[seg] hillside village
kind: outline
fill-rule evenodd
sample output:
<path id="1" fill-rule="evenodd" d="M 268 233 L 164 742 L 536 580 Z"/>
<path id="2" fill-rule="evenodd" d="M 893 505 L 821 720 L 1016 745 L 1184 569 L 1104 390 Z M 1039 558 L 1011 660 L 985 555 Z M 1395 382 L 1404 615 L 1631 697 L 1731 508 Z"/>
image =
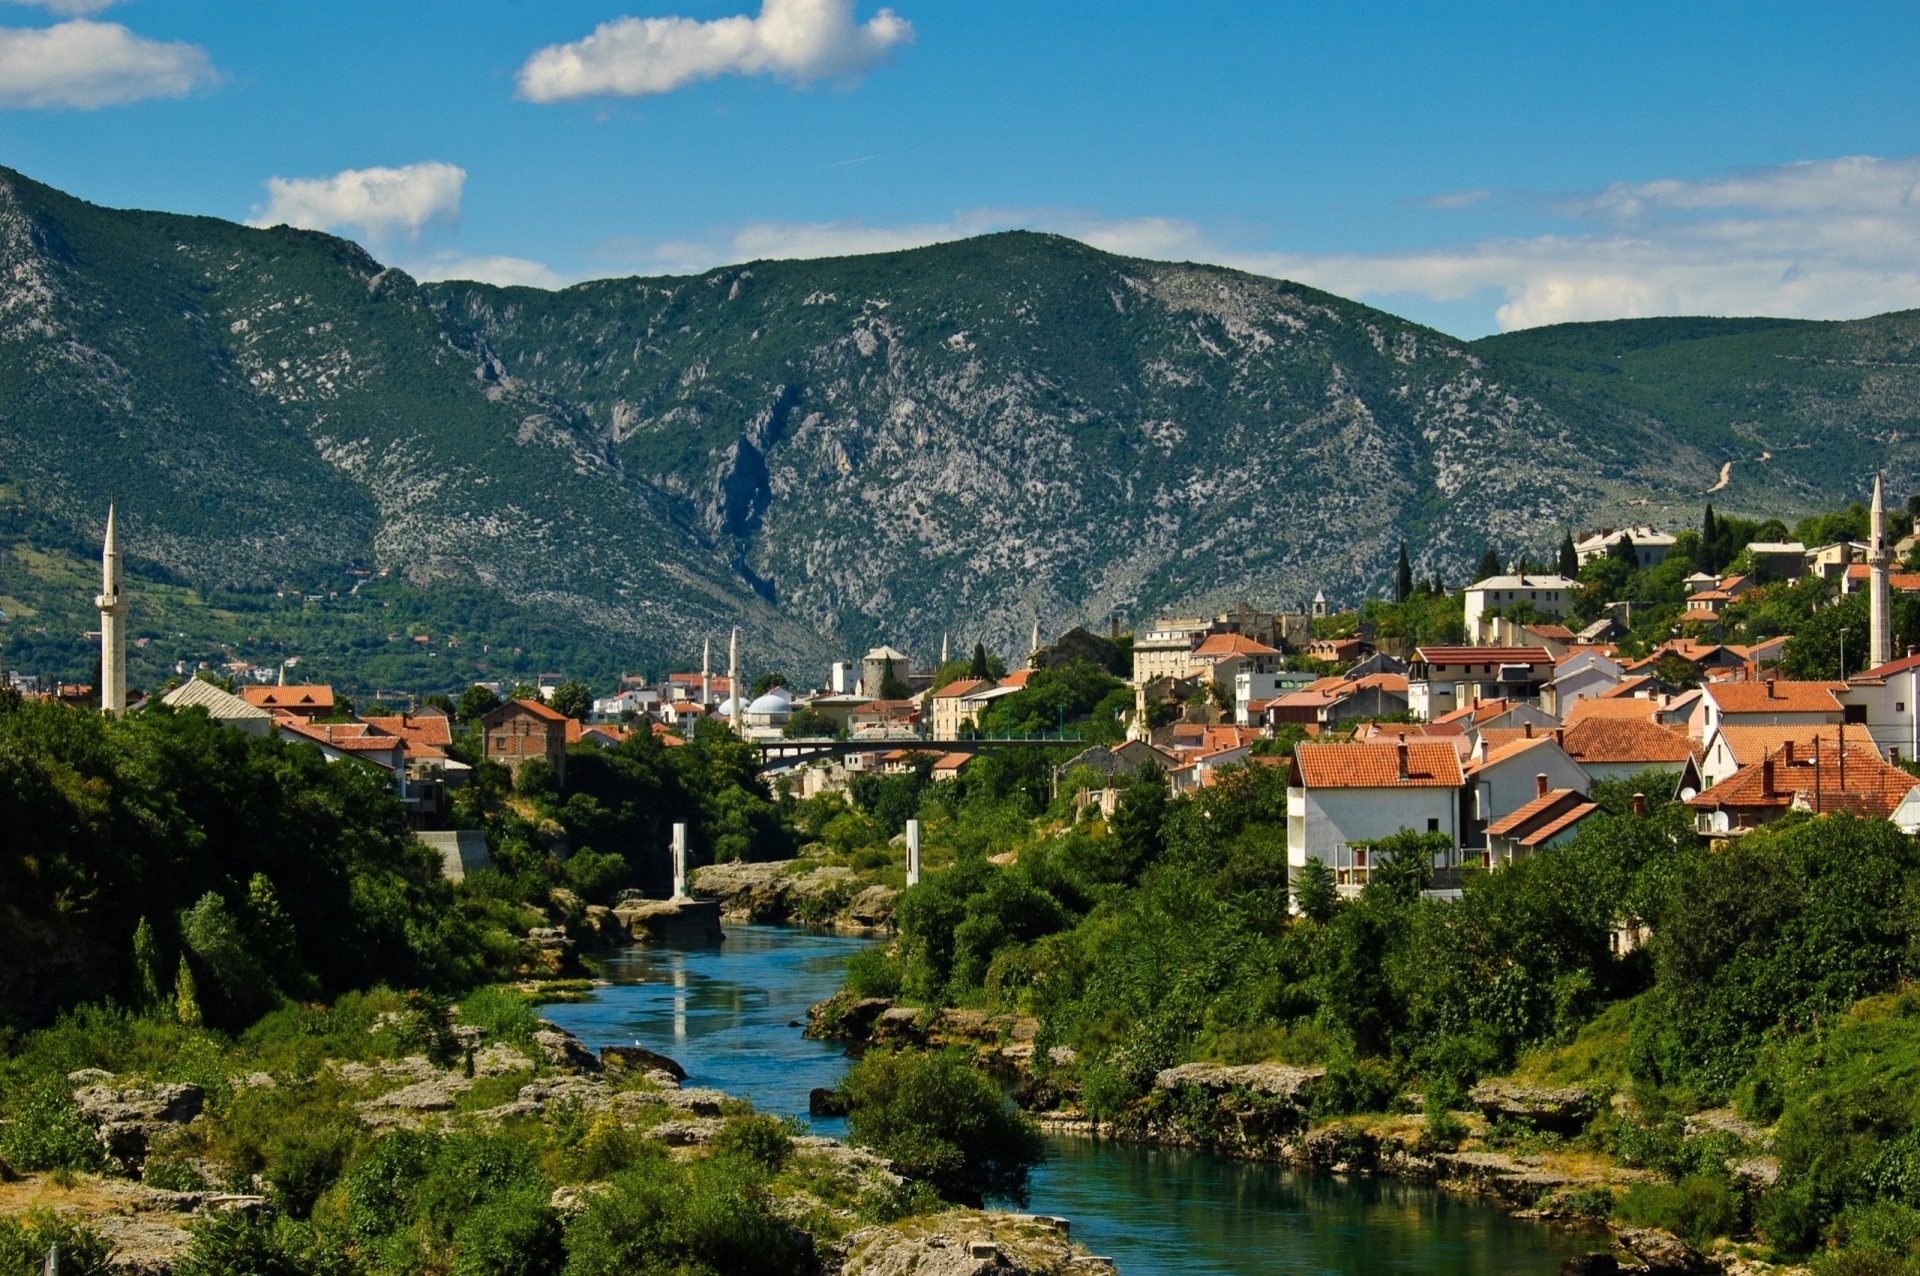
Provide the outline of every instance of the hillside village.
<path id="1" fill-rule="evenodd" d="M 453 796 L 479 766 L 498 765 L 514 778 L 536 761 L 563 788 L 571 750 L 615 747 L 640 730 L 673 747 L 703 731 L 726 730 L 759 748 L 769 786 L 798 800 L 846 790 L 855 776 L 916 772 L 932 782 L 957 778 L 984 752 L 1014 745 L 1054 745 L 1053 788 L 1110 817 L 1122 789 L 1145 776 L 1162 776 L 1172 796 L 1206 788 L 1233 766 L 1287 767 L 1289 875 L 1326 870 L 1339 892 L 1358 893 L 1389 849 L 1412 837 L 1432 861 L 1432 892 L 1458 892 L 1461 872 L 1500 867 L 1567 841 L 1595 811 L 1594 785 L 1625 780 L 1688 803 L 1704 838 L 1731 839 L 1793 811 L 1849 811 L 1920 831 L 1920 655 L 1895 653 L 1895 634 L 1914 637 L 1920 573 L 1892 570 L 1916 552 L 1910 512 L 1886 513 L 1877 481 L 1873 505 L 1805 521 L 1801 533 L 1847 532 L 1828 544 L 1786 538 L 1784 527 L 1706 516 L 1701 532 L 1612 527 L 1564 540 L 1552 565 L 1483 560 L 1484 575 L 1457 593 L 1410 576 L 1403 553 L 1395 600 L 1337 612 L 1323 593 L 1290 612 L 1243 605 L 1212 616 L 1158 617 L 1135 632 L 1072 630 L 1045 644 L 1037 628 L 1017 668 L 980 647 L 930 663 L 886 645 L 830 666 L 814 688 L 775 672 L 752 678 L 740 668 L 740 631 L 731 634 L 722 673 L 709 642 L 697 670 L 625 679 L 603 696 L 556 676 L 517 686 L 482 683 L 402 709 L 353 706 L 326 684 L 239 681 L 205 669 L 158 697 L 176 709 L 196 707 L 233 729 L 306 741 L 331 761 L 350 760 L 387 771 L 417 830 L 449 828 Z M 122 645 L 128 604 L 119 581 L 119 545 L 110 519 L 101 598 L 103 686 L 24 692 L 128 708 Z M 1661 596 L 1640 602 L 1610 596 L 1623 587 Z"/>

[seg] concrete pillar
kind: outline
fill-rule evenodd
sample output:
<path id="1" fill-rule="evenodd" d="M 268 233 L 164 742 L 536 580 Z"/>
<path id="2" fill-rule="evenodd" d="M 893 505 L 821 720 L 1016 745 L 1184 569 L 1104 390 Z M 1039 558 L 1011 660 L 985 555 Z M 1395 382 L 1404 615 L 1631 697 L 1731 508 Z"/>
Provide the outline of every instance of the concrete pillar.
<path id="1" fill-rule="evenodd" d="M 687 899 L 687 870 L 686 823 L 674 823 L 673 828 L 672 850 L 673 866 L 673 899 Z"/>
<path id="2" fill-rule="evenodd" d="M 909 887 L 917 885 L 920 881 L 921 872 L 920 843 L 920 821 L 916 818 L 907 820 L 905 833 L 906 841 L 906 880 Z"/>

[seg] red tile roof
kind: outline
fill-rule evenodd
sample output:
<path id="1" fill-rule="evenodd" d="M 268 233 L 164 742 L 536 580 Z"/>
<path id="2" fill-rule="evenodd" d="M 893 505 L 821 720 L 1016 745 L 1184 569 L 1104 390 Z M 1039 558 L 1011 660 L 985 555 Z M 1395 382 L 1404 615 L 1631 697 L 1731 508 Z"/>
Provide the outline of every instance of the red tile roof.
<path id="1" fill-rule="evenodd" d="M 330 710 L 335 702 L 332 686 L 321 684 L 280 686 L 276 685 L 248 685 L 241 688 L 242 698 L 256 707 L 271 710 Z"/>
<path id="2" fill-rule="evenodd" d="M 1483 771 L 1502 764 L 1529 751 L 1555 742 L 1553 734 L 1542 733 L 1530 737 L 1524 736 L 1494 747 L 1490 741 L 1484 759 L 1476 755 L 1468 760 L 1465 769 L 1467 776 L 1476 775 Z"/>
<path id="3" fill-rule="evenodd" d="M 1194 656 L 1222 658 L 1235 655 L 1280 655 L 1276 649 L 1239 634 L 1213 634 L 1206 638 L 1193 652 Z"/>
<path id="4" fill-rule="evenodd" d="M 1726 779 L 1688 800 L 1689 805 L 1706 809 L 1743 808 L 1757 811 L 1786 810 L 1797 798 L 1814 813 L 1847 812 L 1867 817 L 1888 818 L 1920 779 L 1882 761 L 1876 751 L 1848 745 L 1842 782 L 1840 761 L 1831 747 L 1816 756 L 1797 753 L 1791 763 L 1782 755 L 1771 755 L 1745 766 Z"/>
<path id="5" fill-rule="evenodd" d="M 1598 806 L 1573 789 L 1561 789 L 1548 792 L 1489 825 L 1487 835 L 1513 839 L 1526 846 L 1538 846 L 1566 828 L 1598 810 Z"/>
<path id="6" fill-rule="evenodd" d="M 1457 647 L 1436 646 L 1416 648 L 1416 658 L 1428 664 L 1451 665 L 1492 664 L 1552 664 L 1552 658 L 1545 648 L 1537 647 Z"/>
<path id="7" fill-rule="evenodd" d="M 1692 755 L 1691 743 L 1684 733 L 1645 719 L 1592 717 L 1568 728 L 1562 738 L 1563 747 L 1577 762 L 1598 764 L 1683 763 Z"/>
<path id="8" fill-rule="evenodd" d="M 1647 697 L 1603 698 L 1587 698 L 1576 701 L 1565 710 L 1564 723 L 1569 728 L 1592 720 L 1635 721 L 1653 722 L 1660 709 L 1659 701 Z"/>
<path id="9" fill-rule="evenodd" d="M 1331 788 L 1459 787 L 1463 780 L 1458 754 L 1449 743 L 1414 739 L 1403 744 L 1303 743 L 1295 748 L 1296 773 L 1307 788 Z M 1404 755 L 1406 771 L 1403 778 L 1401 767 Z"/>
<path id="10" fill-rule="evenodd" d="M 444 749 L 452 744 L 450 719 L 441 714 L 419 716 L 404 714 L 388 716 L 367 716 L 362 719 L 366 724 L 386 734 L 400 737 L 410 743 Z"/>
<path id="11" fill-rule="evenodd" d="M 1829 755 L 1839 746 L 1842 731 L 1850 751 L 1858 749 L 1878 750 L 1866 725 L 1748 725 L 1724 723 L 1716 729 L 1715 736 L 1723 742 L 1736 765 L 1745 765 L 1759 760 L 1768 753 L 1778 754 L 1790 749 L 1799 756 L 1811 756 L 1816 739 Z"/>
<path id="12" fill-rule="evenodd" d="M 994 685 L 991 679 L 976 679 L 966 678 L 949 683 L 932 693 L 934 699 L 957 699 L 974 691 L 988 688 Z"/>
<path id="13" fill-rule="evenodd" d="M 1844 688 L 1845 683 L 1796 681 L 1777 679 L 1765 681 L 1744 681 L 1712 684 L 1707 691 L 1723 714 L 1807 713 L 1812 712 L 1839 713 L 1842 709 L 1833 692 Z"/>

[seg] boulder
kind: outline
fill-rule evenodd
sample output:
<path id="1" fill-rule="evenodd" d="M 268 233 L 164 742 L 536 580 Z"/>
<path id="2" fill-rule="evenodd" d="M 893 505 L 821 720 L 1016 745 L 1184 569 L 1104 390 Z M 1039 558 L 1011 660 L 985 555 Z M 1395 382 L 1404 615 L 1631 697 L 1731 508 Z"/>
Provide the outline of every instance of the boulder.
<path id="1" fill-rule="evenodd" d="M 549 1065 L 577 1073 L 598 1073 L 603 1068 L 600 1059 L 573 1035 L 549 1024 L 533 1036 L 534 1042 L 540 1049 Z"/>
<path id="2" fill-rule="evenodd" d="M 1245 1065 L 1225 1065 L 1205 1063 L 1189 1063 L 1166 1069 L 1156 1074 L 1153 1085 L 1157 1090 L 1173 1090 L 1185 1087 L 1195 1087 L 1216 1095 L 1238 1088 L 1285 1099 L 1304 1107 L 1310 1102 L 1313 1091 L 1324 1077 L 1326 1069 L 1318 1067 L 1302 1067 L 1273 1063 Z"/>
<path id="3" fill-rule="evenodd" d="M 152 1086 L 117 1089 L 103 1083 L 84 1085 L 72 1095 L 77 1108 L 96 1129 L 97 1137 L 110 1154 L 135 1171 L 144 1161 L 151 1138 L 169 1126 L 184 1125 L 201 1114 L 205 1097 L 202 1088 L 192 1083 L 169 1083 Z"/>
<path id="4" fill-rule="evenodd" d="M 860 997 L 849 991 L 843 991 L 810 1006 L 807 1013 L 810 1023 L 804 1034 L 808 1039 L 825 1040 L 834 1039 L 863 1040 L 870 1036 L 877 1018 L 893 1006 L 893 1002 L 882 998 Z"/>
<path id="5" fill-rule="evenodd" d="M 714 1089 L 679 1089 L 665 1092 L 662 1096 L 667 1106 L 677 1111 L 702 1116 L 720 1116 L 723 1105 L 729 1098 L 725 1093 Z"/>
<path id="6" fill-rule="evenodd" d="M 1571 1134 L 1580 1132 L 1599 1110 L 1599 1102 L 1591 1092 L 1581 1087 L 1534 1087 L 1506 1081 L 1489 1081 L 1475 1086 L 1469 1093 L 1469 1098 L 1489 1120 L 1505 1120 L 1535 1129 Z"/>
<path id="7" fill-rule="evenodd" d="M 1621 1227 L 1614 1232 L 1615 1250 L 1649 1276 L 1704 1276 L 1719 1271 L 1700 1251 L 1671 1233 L 1660 1229 Z"/>
<path id="8" fill-rule="evenodd" d="M 688 1075 L 682 1066 L 670 1058 L 635 1044 L 631 1046 L 616 1046 L 604 1047 L 599 1051 L 602 1064 L 610 1073 L 635 1072 L 664 1072 L 677 1082 L 684 1082 Z"/>
<path id="9" fill-rule="evenodd" d="M 721 906 L 717 901 L 692 899 L 660 900 L 635 899 L 621 903 L 614 908 L 613 915 L 635 943 L 673 942 L 718 943 L 724 939 L 721 923 Z"/>

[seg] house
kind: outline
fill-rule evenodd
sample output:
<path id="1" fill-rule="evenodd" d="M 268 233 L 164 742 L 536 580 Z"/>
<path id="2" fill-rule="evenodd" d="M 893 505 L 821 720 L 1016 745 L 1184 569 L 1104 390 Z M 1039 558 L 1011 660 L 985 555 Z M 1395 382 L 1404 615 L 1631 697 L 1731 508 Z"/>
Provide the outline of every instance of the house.
<path id="1" fill-rule="evenodd" d="M 1283 653 L 1272 647 L 1240 634 L 1218 633 L 1207 636 L 1193 651 L 1192 660 L 1199 669 L 1208 673 L 1215 684 L 1224 692 L 1234 689 L 1236 676 L 1243 671 L 1253 674 L 1271 674 L 1278 671 L 1284 659 Z"/>
<path id="2" fill-rule="evenodd" d="M 1346 666 L 1362 659 L 1368 646 L 1357 637 L 1311 639 L 1304 644 L 1303 653 L 1308 658 L 1336 665 Z"/>
<path id="3" fill-rule="evenodd" d="M 1595 649 L 1587 649 L 1560 659 L 1554 668 L 1552 679 L 1541 691 L 1541 708 L 1554 717 L 1564 719 L 1569 707 L 1580 700 L 1599 697 L 1617 686 L 1625 676 L 1624 667 L 1617 661 Z"/>
<path id="4" fill-rule="evenodd" d="M 1337 886 L 1345 893 L 1357 893 L 1370 876 L 1369 847 L 1404 830 L 1444 833 L 1458 847 L 1461 779 L 1460 755 L 1445 741 L 1410 739 L 1401 743 L 1302 743 L 1295 748 L 1288 798 L 1288 877 L 1294 882 L 1310 858 L 1332 868 Z"/>
<path id="5" fill-rule="evenodd" d="M 921 714 L 916 700 L 872 700 L 856 708 L 849 717 L 850 734 L 855 737 L 889 739 L 918 738 L 920 734 Z"/>
<path id="6" fill-rule="evenodd" d="M 1829 581 L 1842 579 L 1847 576 L 1849 568 L 1857 559 L 1863 566 L 1867 547 L 1863 544 L 1841 541 L 1829 545 L 1809 548 L 1804 557 L 1806 573 Z"/>
<path id="7" fill-rule="evenodd" d="M 1555 733 L 1531 733 L 1523 727 L 1523 737 L 1495 746 L 1484 739 L 1464 763 L 1463 776 L 1466 792 L 1465 810 L 1461 824 L 1464 834 L 1463 845 L 1478 845 L 1488 826 L 1519 809 L 1538 796 L 1539 777 L 1545 776 L 1549 788 L 1588 790 L 1592 780 L 1586 771 L 1568 755 Z"/>
<path id="8" fill-rule="evenodd" d="M 1807 546 L 1797 541 L 1779 542 L 1755 542 L 1749 544 L 1745 550 L 1755 574 L 1790 581 L 1798 580 L 1806 569 Z"/>
<path id="9" fill-rule="evenodd" d="M 1552 677 L 1554 664 L 1547 650 L 1537 647 L 1434 647 L 1417 648 L 1408 672 L 1410 713 L 1419 718 L 1435 719 L 1478 701 L 1499 698 L 1533 700 Z"/>
<path id="10" fill-rule="evenodd" d="M 1920 779 L 1883 761 L 1874 750 L 1816 739 L 1811 750 L 1787 749 L 1767 755 L 1686 801 L 1695 812 L 1697 832 L 1719 840 L 1737 837 L 1795 810 L 1815 814 L 1846 813 L 1861 817 L 1892 820 L 1906 832 L 1920 831 Z"/>
<path id="11" fill-rule="evenodd" d="M 1531 620 L 1562 620 L 1572 606 L 1580 588 L 1579 582 L 1557 575 L 1493 575 L 1469 586 L 1463 591 L 1463 615 L 1465 631 L 1470 642 L 1483 642 L 1486 622 L 1496 610 L 1521 623 Z"/>
<path id="12" fill-rule="evenodd" d="M 702 704 L 710 704 L 732 695 L 732 685 L 728 676 L 686 672 L 669 674 L 666 688 L 668 701 L 675 703 L 691 702 Z"/>
<path id="13" fill-rule="evenodd" d="M 363 722 L 337 723 L 317 723 L 294 717 L 284 717 L 278 720 L 278 727 L 284 739 L 314 744 L 330 763 L 350 758 L 375 765 L 388 772 L 397 795 L 412 806 L 413 796 L 408 783 L 405 761 L 405 743 L 400 738 L 376 731 Z"/>
<path id="14" fill-rule="evenodd" d="M 992 678 L 982 679 L 962 678 L 932 691 L 928 699 L 931 735 L 933 739 L 948 740 L 958 739 L 963 728 L 971 724 L 980 702 L 968 704 L 965 699 L 974 692 L 992 689 L 996 684 Z"/>
<path id="15" fill-rule="evenodd" d="M 275 716 L 309 720 L 332 715 L 335 705 L 333 688 L 322 684 L 245 686 L 240 692 L 246 702 Z"/>
<path id="16" fill-rule="evenodd" d="M 421 712 L 369 717 L 362 719 L 372 730 L 402 739 L 407 778 L 413 798 L 421 811 L 438 811 L 450 791 L 463 785 L 470 777 L 471 767 L 449 756 L 452 745 L 451 720 L 439 710 L 426 710 Z"/>
<path id="17" fill-rule="evenodd" d="M 1536 776 L 1536 794 L 1534 799 L 1488 826 L 1482 864 L 1489 869 L 1502 868 L 1530 857 L 1534 853 L 1570 841 L 1580 822 L 1598 811 L 1599 807 L 1577 789 L 1550 789 L 1545 775 Z"/>
<path id="18" fill-rule="evenodd" d="M 1828 751 L 1837 750 L 1843 738 L 1849 750 L 1877 749 L 1867 727 L 1860 725 L 1831 726 L 1787 725 L 1727 725 L 1717 729 L 1702 743 L 1697 770 L 1701 788 L 1707 788 L 1725 781 L 1741 769 L 1770 755 L 1811 756 L 1816 739 L 1824 739 Z"/>
<path id="19" fill-rule="evenodd" d="M 1888 584 L 1891 593 L 1920 593 L 1920 573 L 1888 571 Z M 1847 568 L 1843 580 L 1843 592 L 1850 593 L 1868 588 L 1870 580 L 1870 567 L 1863 562 Z"/>
<path id="20" fill-rule="evenodd" d="M 618 723 L 631 717 L 645 716 L 656 705 L 660 703 L 661 697 L 657 690 L 649 688 L 626 688 L 611 697 L 594 699 L 589 721 L 597 724 Z"/>
<path id="21" fill-rule="evenodd" d="M 533 758 L 545 758 L 552 766 L 563 784 L 565 776 L 567 726 L 571 719 L 537 700 L 520 699 L 510 701 L 484 716 L 481 721 L 484 759 L 506 766 L 517 778 L 521 766 Z"/>
<path id="22" fill-rule="evenodd" d="M 1893 761 L 1920 759 L 1920 655 L 1909 655 L 1852 677 L 1838 697 L 1846 713 L 1846 721 L 1864 723 L 1881 755 Z"/>
<path id="23" fill-rule="evenodd" d="M 1162 677 L 1184 679 L 1201 670 L 1193 654 L 1205 638 L 1215 632 L 1215 623 L 1199 618 L 1161 618 L 1154 621 L 1144 634 L 1136 637 L 1132 650 L 1132 682 L 1138 686 Z"/>
<path id="24" fill-rule="evenodd" d="M 203 679 L 193 678 L 163 695 L 161 701 L 177 709 L 200 707 L 218 724 L 258 736 L 266 736 L 271 733 L 274 719 L 270 712 Z"/>
<path id="25" fill-rule="evenodd" d="M 1651 718 L 1590 716 L 1564 730 L 1560 739 L 1565 752 L 1595 781 L 1622 779 L 1650 768 L 1678 776 L 1693 756 L 1693 746 L 1685 730 L 1655 723 Z"/>
<path id="26" fill-rule="evenodd" d="M 1335 676 L 1319 680 L 1307 688 L 1278 696 L 1266 702 L 1259 714 L 1249 713 L 1247 725 L 1277 726 L 1286 724 L 1313 725 L 1327 728 L 1360 718 L 1397 716 L 1408 711 L 1407 678 L 1397 674 L 1375 674 L 1357 680 Z"/>
<path id="27" fill-rule="evenodd" d="M 1847 715 L 1836 695 L 1846 683 L 1769 679 L 1761 681 L 1710 682 L 1701 688 L 1702 699 L 1689 725 L 1691 734 L 1702 742 L 1719 727 L 1730 725 L 1804 726 L 1815 725 L 1839 725 Z"/>
<path id="28" fill-rule="evenodd" d="M 1577 561 L 1583 567 L 1596 558 L 1608 556 L 1621 541 L 1631 541 L 1637 569 L 1644 570 L 1663 561 L 1676 542 L 1675 535 L 1644 526 L 1618 529 L 1604 529 L 1577 540 L 1575 546 Z"/>
<path id="29" fill-rule="evenodd" d="M 871 702 L 873 698 L 853 693 L 845 693 L 828 691 L 805 698 L 797 703 L 833 721 L 837 730 L 848 730 L 855 710 Z"/>

